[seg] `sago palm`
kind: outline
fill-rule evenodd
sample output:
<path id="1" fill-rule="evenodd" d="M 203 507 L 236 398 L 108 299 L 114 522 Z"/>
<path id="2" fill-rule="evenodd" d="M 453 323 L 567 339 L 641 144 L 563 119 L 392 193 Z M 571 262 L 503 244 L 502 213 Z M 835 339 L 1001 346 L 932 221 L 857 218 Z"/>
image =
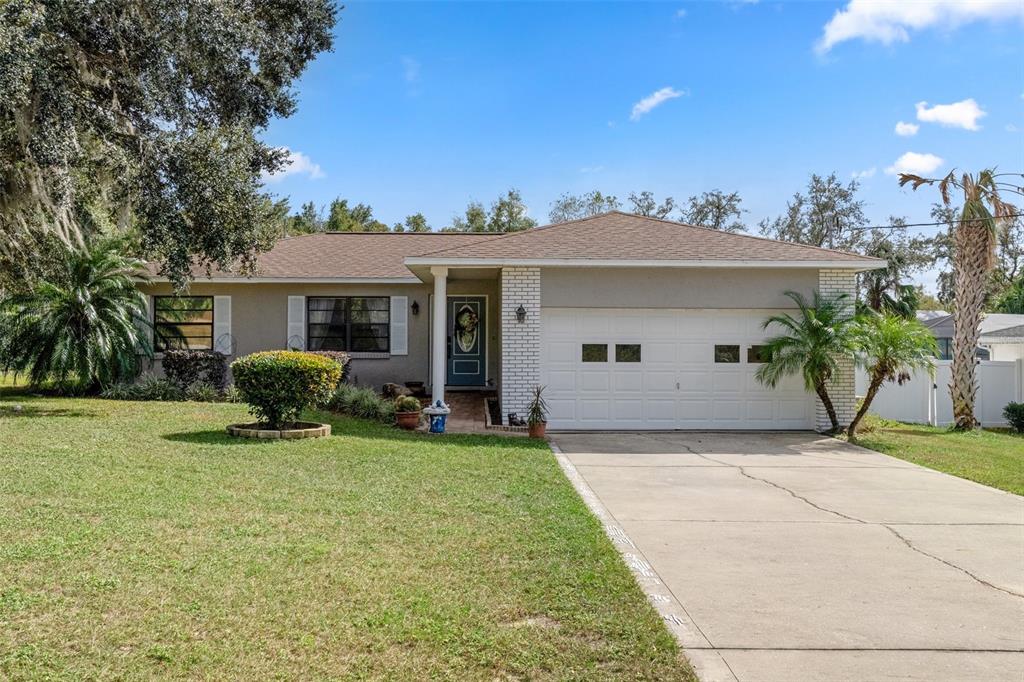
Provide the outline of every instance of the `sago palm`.
<path id="1" fill-rule="evenodd" d="M 911 184 L 914 190 L 924 185 L 937 185 L 944 204 L 949 207 L 952 203 L 951 192 L 962 192 L 964 202 L 958 222 L 953 226 L 954 296 L 956 304 L 953 315 L 954 322 L 953 357 L 950 388 L 956 430 L 975 429 L 979 424 L 974 414 L 976 390 L 975 350 L 978 343 L 989 275 L 995 263 L 995 249 L 999 233 L 1005 221 L 1015 214 L 1015 207 L 1001 200 L 1000 189 L 1019 192 L 1020 188 L 1000 182 L 994 170 L 983 170 L 975 176 L 965 173 L 958 177 L 952 172 L 943 178 L 925 178 L 910 174 L 900 174 L 899 185 Z"/>
<path id="2" fill-rule="evenodd" d="M 798 292 L 788 291 L 784 294 L 795 302 L 798 308 L 797 315 L 784 314 L 774 315 L 765 320 L 762 328 L 767 329 L 773 325 L 781 328 L 782 333 L 769 339 L 766 343 L 767 361 L 757 371 L 755 377 L 761 383 L 773 389 L 786 376 L 800 375 L 807 390 L 815 393 L 821 401 L 830 420 L 833 432 L 840 431 L 840 424 L 828 391 L 828 384 L 840 370 L 840 360 L 852 358 L 855 348 L 852 303 L 847 293 L 828 298 L 815 291 L 811 304 Z"/>
<path id="3" fill-rule="evenodd" d="M 129 377 L 137 367 L 137 354 L 152 355 L 148 335 L 143 331 L 147 323 L 145 296 L 137 288 L 135 278 L 143 268 L 141 261 L 121 255 L 116 243 L 107 241 L 90 247 L 66 247 L 56 260 L 53 271 L 27 291 L 0 298 L 0 366 L 9 371 L 27 374 L 30 383 L 37 385 L 52 381 L 64 390 L 73 384 L 89 389 Z"/>
<path id="4" fill-rule="evenodd" d="M 915 319 L 908 319 L 894 313 L 870 313 L 860 317 L 854 331 L 856 342 L 859 349 L 858 362 L 864 366 L 868 374 L 869 384 L 861 406 L 847 429 L 848 437 L 853 441 L 858 426 L 868 411 L 873 400 L 884 383 L 894 381 L 902 384 L 909 379 L 915 370 L 927 370 L 930 374 L 934 369 L 934 362 L 937 355 L 937 343 L 931 332 Z"/>

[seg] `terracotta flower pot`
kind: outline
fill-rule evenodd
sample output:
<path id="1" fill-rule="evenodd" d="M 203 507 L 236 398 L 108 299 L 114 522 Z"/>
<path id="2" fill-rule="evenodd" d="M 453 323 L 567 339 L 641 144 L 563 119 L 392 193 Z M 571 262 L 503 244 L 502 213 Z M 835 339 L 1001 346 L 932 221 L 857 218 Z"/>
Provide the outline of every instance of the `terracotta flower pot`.
<path id="1" fill-rule="evenodd" d="M 542 439 L 545 437 L 546 429 L 546 422 L 541 422 L 537 423 L 528 424 L 528 431 L 529 437 L 534 438 Z"/>
<path id="2" fill-rule="evenodd" d="M 406 430 L 414 430 L 418 427 L 419 423 L 420 412 L 416 411 L 412 412 L 396 412 L 396 422 L 399 427 Z"/>

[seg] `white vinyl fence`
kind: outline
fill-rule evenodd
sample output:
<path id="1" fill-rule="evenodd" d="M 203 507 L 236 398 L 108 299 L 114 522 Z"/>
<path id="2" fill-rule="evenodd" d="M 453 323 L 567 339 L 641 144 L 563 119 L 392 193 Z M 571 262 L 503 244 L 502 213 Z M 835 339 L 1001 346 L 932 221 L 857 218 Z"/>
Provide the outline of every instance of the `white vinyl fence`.
<path id="1" fill-rule="evenodd" d="M 901 386 L 895 383 L 886 383 L 877 394 L 869 411 L 885 418 L 906 422 L 945 425 L 953 423 L 952 403 L 949 390 L 951 370 L 951 361 L 937 361 L 934 383 L 927 373 L 915 373 L 910 381 Z M 1024 360 L 1010 361 L 981 361 L 977 368 L 978 391 L 976 395 L 975 414 L 984 426 L 1007 426 L 1001 413 L 1008 402 L 1024 402 Z M 859 368 L 856 375 L 856 392 L 859 398 L 865 394 L 868 382 L 866 372 Z"/>

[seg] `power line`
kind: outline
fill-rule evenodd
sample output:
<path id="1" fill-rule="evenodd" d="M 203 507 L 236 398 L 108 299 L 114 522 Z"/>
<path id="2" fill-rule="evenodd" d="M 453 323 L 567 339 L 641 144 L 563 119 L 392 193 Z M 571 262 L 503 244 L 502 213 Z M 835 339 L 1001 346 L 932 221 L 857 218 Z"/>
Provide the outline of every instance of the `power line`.
<path id="1" fill-rule="evenodd" d="M 893 224 L 850 228 L 853 230 L 864 231 L 869 230 L 900 229 L 914 227 L 943 226 L 947 226 L 950 224 L 944 220 L 939 222 L 917 223 L 910 223 L 899 225 Z M 984 222 L 990 219 L 985 218 L 976 218 L 964 220 L 956 219 L 954 223 L 969 222 Z M 998 219 L 1024 217 L 1024 213 L 1018 213 L 999 217 Z"/>

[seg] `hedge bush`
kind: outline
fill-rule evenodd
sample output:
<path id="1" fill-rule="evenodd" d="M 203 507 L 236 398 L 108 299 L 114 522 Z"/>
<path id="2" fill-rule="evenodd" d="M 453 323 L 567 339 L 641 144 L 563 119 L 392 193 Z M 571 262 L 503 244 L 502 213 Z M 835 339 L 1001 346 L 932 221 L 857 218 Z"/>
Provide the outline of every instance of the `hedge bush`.
<path id="1" fill-rule="evenodd" d="M 1011 402 L 1004 407 L 1003 416 L 1018 433 L 1024 433 L 1024 403 Z"/>
<path id="2" fill-rule="evenodd" d="M 395 406 L 392 401 L 381 398 L 376 392 L 369 388 L 362 388 L 348 384 L 340 384 L 335 391 L 333 396 L 328 404 L 328 408 L 332 411 L 350 416 L 377 421 L 387 424 L 393 424 L 395 417 Z"/>
<path id="3" fill-rule="evenodd" d="M 242 399 L 249 404 L 250 411 L 260 422 L 274 429 L 279 429 L 297 420 L 303 409 L 328 402 L 341 377 L 342 368 L 335 360 L 311 353 L 295 351 L 267 351 L 252 354 L 235 360 L 231 365 L 235 385 Z"/>
<path id="4" fill-rule="evenodd" d="M 341 383 L 347 383 L 351 372 L 351 359 L 348 353 L 340 351 L 306 351 L 312 354 L 332 359 L 339 363 L 342 368 Z"/>
<path id="5" fill-rule="evenodd" d="M 223 393 L 227 384 L 227 364 L 225 355 L 217 351 L 201 350 L 166 350 L 163 355 L 162 365 L 165 375 L 169 381 L 184 391 L 197 384 L 205 384 L 211 386 L 217 391 Z"/>
<path id="6" fill-rule="evenodd" d="M 120 383 L 110 386 L 101 393 L 102 398 L 117 400 L 148 401 L 181 401 L 186 399 L 186 392 L 166 379 L 150 375 L 146 375 L 136 383 Z"/>

